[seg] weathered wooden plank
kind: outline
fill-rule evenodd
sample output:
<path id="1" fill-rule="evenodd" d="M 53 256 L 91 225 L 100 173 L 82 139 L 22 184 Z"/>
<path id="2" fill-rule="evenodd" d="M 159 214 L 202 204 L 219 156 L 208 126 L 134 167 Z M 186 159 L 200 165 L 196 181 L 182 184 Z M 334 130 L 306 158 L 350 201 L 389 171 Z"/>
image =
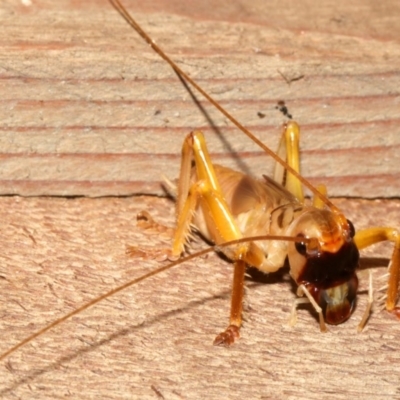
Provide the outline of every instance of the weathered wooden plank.
<path id="1" fill-rule="evenodd" d="M 0 176 L 0 193 L 30 195 L 126 195 L 138 193 L 161 194 L 161 174 L 177 177 L 181 142 L 185 134 L 195 128 L 204 130 L 216 160 L 247 170 L 258 176 L 271 170 L 269 160 L 213 110 L 207 109 L 224 138 L 219 137 L 171 70 L 136 35 L 106 1 L 77 2 L 44 0 L 28 6 L 5 0 L 0 16 L 3 34 L 0 56 L 0 150 L 2 165 Z M 265 2 L 259 0 L 252 2 L 192 2 L 126 1 L 126 5 L 159 44 L 229 110 L 271 147 L 275 149 L 283 117 L 275 108 L 276 100 L 285 100 L 291 112 L 303 128 L 303 173 L 314 181 L 328 182 L 330 194 L 366 197 L 395 197 L 400 195 L 398 182 L 400 171 L 400 105 L 399 100 L 400 28 L 394 19 L 399 7 L 396 3 L 374 6 L 365 1 L 357 1 L 357 6 L 326 1 L 318 7 L 279 3 L 265 7 Z M 285 79 L 302 78 L 289 83 Z"/>
<path id="2" fill-rule="evenodd" d="M 72 398 L 87 399 L 158 399 L 155 389 L 166 399 L 290 399 L 311 400 L 330 399 L 381 400 L 399 397 L 400 351 L 400 320 L 376 308 L 362 334 L 356 334 L 356 328 L 366 307 L 368 278 L 366 267 L 372 267 L 375 289 L 382 286 L 392 246 L 386 245 L 364 250 L 357 309 L 350 320 L 339 326 L 330 326 L 327 334 L 320 333 L 316 317 L 311 308 L 300 308 L 298 324 L 293 329 L 287 325 L 291 307 L 296 295 L 287 271 L 265 277 L 259 281 L 249 278 L 241 339 L 230 349 L 212 347 L 212 340 L 228 322 L 232 265 L 214 255 L 188 263 L 139 284 L 90 309 L 13 354 L 0 364 L 0 398 L 5 399 L 23 398 L 36 399 Z M 172 226 L 175 211 L 171 201 L 154 197 L 84 199 L 0 197 L 0 219 L 4 228 L 0 238 L 1 257 L 0 270 L 0 353 L 48 323 L 110 289 L 160 266 L 155 260 L 131 259 L 125 255 L 125 243 L 162 248 L 170 244 L 170 237 L 135 227 L 134 215 L 146 208 L 156 220 Z M 391 225 L 400 220 L 400 200 L 339 200 L 334 201 L 359 228 L 377 225 Z"/>

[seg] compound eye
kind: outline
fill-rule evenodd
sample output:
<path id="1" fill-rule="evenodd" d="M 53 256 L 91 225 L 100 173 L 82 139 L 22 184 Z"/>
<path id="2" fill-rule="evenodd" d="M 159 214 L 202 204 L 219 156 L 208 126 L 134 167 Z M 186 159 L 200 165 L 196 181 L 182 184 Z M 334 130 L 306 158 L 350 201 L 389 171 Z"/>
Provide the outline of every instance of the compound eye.
<path id="1" fill-rule="evenodd" d="M 298 253 L 301 255 L 305 256 L 307 254 L 307 250 L 306 243 L 302 242 L 295 242 L 295 247 Z M 300 234 L 296 236 L 299 238 L 303 238 L 305 236 L 301 234 Z"/>
<path id="2" fill-rule="evenodd" d="M 353 223 L 348 219 L 347 218 L 347 222 L 349 226 L 349 233 L 351 238 L 353 238 L 355 235 L 355 229 Z"/>

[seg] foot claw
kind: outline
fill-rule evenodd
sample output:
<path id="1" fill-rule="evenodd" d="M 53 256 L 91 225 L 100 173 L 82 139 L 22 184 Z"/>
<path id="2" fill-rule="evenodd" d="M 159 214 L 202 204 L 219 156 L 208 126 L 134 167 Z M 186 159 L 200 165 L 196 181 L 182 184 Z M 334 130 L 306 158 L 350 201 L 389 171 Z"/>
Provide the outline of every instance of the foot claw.
<path id="1" fill-rule="evenodd" d="M 215 341 L 214 339 L 213 345 L 218 346 L 230 347 L 235 341 L 237 339 L 240 337 L 239 329 L 240 328 L 234 325 L 230 325 L 225 331 L 216 336 Z"/>
<path id="2" fill-rule="evenodd" d="M 167 236 L 173 237 L 174 230 L 171 228 L 159 223 L 154 220 L 148 212 L 144 210 L 144 211 L 139 212 L 137 215 L 137 226 L 145 231 L 154 232 L 154 233 L 163 234 Z"/>
<path id="3" fill-rule="evenodd" d="M 166 261 L 173 261 L 177 260 L 180 256 L 174 256 L 171 249 L 167 248 L 161 249 L 147 248 L 135 246 L 127 245 L 126 250 L 126 254 L 131 257 L 144 259 L 147 260 L 155 260 L 159 262 Z"/>

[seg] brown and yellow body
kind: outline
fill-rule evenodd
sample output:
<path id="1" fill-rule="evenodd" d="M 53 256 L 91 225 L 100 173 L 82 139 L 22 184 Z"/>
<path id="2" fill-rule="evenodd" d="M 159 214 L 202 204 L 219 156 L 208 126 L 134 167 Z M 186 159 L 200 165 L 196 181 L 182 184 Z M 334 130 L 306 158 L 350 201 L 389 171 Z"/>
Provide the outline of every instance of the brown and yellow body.
<path id="1" fill-rule="evenodd" d="M 251 237 L 265 235 L 286 235 L 286 231 L 296 214 L 302 211 L 303 205 L 287 190 L 270 179 L 259 180 L 220 165 L 213 165 L 223 195 L 227 203 L 229 210 L 237 225 L 243 237 Z M 257 242 L 257 246 L 262 250 L 263 256 L 259 264 L 254 266 L 265 272 L 274 272 L 283 266 L 288 250 L 288 243 L 283 241 L 266 240 Z M 206 203 L 200 201 L 195 213 L 193 223 L 203 236 L 214 243 L 219 244 L 224 242 L 208 208 Z M 228 248 L 223 250 L 229 258 L 233 258 L 232 251 Z"/>
<path id="2" fill-rule="evenodd" d="M 304 237 L 318 239 L 318 244 L 314 256 L 300 253 L 295 243 L 282 240 L 268 240 L 252 242 L 247 253 L 244 257 L 247 263 L 266 273 L 276 271 L 282 267 L 287 257 L 289 258 L 291 276 L 296 282 L 298 286 L 303 285 L 323 309 L 326 322 L 333 324 L 341 323 L 349 317 L 354 307 L 358 282 L 355 272 L 358 265 L 358 251 L 352 239 L 352 235 L 343 232 L 340 219 L 330 210 L 305 205 L 284 187 L 269 178 L 257 179 L 222 166 L 214 165 L 214 171 L 230 213 L 237 225 L 243 237 L 268 236 Z M 224 242 L 214 221 L 206 202 L 200 200 L 192 222 L 203 236 L 214 243 L 219 244 Z M 235 258 L 234 250 L 228 247 L 221 250 L 231 259 Z M 197 181 L 196 169 L 192 169 L 192 182 Z"/>
<path id="3" fill-rule="evenodd" d="M 269 178 L 261 182 L 218 166 L 214 168 L 207 151 L 203 135 L 199 132 L 190 133 L 183 144 L 177 203 L 177 221 L 172 250 L 173 256 L 180 256 L 184 250 L 192 224 L 196 224 L 198 229 L 208 238 L 219 244 L 235 241 L 237 245 L 224 251 L 235 263 L 234 271 L 230 323 L 227 329 L 216 338 L 214 344 L 231 345 L 240 333 L 245 264 L 253 265 L 268 273 L 281 267 L 286 254 L 289 260 L 291 274 L 298 285 L 298 294 L 307 296 L 319 315 L 321 331 L 325 329 L 325 319 L 331 323 L 339 323 L 347 319 L 353 310 L 358 282 L 355 271 L 358 265 L 358 250 L 380 241 L 389 240 L 395 245 L 389 268 L 389 276 L 385 300 L 386 310 L 395 311 L 399 292 L 400 272 L 400 233 L 398 229 L 390 227 L 369 228 L 355 234 L 353 226 L 328 199 L 324 187 L 316 188 L 300 175 L 299 126 L 292 120 L 286 124 L 277 153 L 266 146 L 177 65 L 144 31 L 117 0 L 111 1 L 126 20 L 154 50 L 166 61 L 181 78 L 203 96 L 230 121 L 277 162 L 273 183 Z M 239 240 L 259 232 L 270 237 L 263 242 L 249 241 L 245 243 Z M 304 206 L 303 185 L 314 194 L 313 207 Z M 360 331 L 368 318 L 373 299 L 370 278 L 369 305 L 359 326 Z M 282 101 L 279 107 L 288 118 L 292 119 Z M 195 174 L 190 173 L 193 160 L 195 164 Z M 284 183 L 284 187 L 278 186 L 275 182 Z M 275 231 L 284 235 L 274 236 Z"/>
<path id="4" fill-rule="evenodd" d="M 278 153 L 289 162 L 275 169 L 275 180 L 270 178 L 256 179 L 236 171 L 212 163 L 202 133 L 197 131 L 189 134 L 183 144 L 181 170 L 178 185 L 177 210 L 177 225 L 172 252 L 176 257 L 183 252 L 190 231 L 193 226 L 207 239 L 218 245 L 247 238 L 247 242 L 220 248 L 235 263 L 232 293 L 230 324 L 226 330 L 218 335 L 214 343 L 220 345 L 231 345 L 240 334 L 244 279 L 246 265 L 251 265 L 266 273 L 276 271 L 283 266 L 287 257 L 291 276 L 297 284 L 299 297 L 304 295 L 318 313 L 321 331 L 326 331 L 325 323 L 340 324 L 350 317 L 355 307 L 358 284 L 356 272 L 359 262 L 359 249 L 381 240 L 392 240 L 395 244 L 387 292 L 386 309 L 394 310 L 398 294 L 400 255 L 400 238 L 397 230 L 392 228 L 379 228 L 362 231 L 356 235 L 352 223 L 322 194 L 315 187 L 313 205 L 305 204 L 302 186 L 299 180 L 299 126 L 291 120 L 285 127 Z M 369 297 L 369 305 L 359 326 L 360 331 L 368 318 L 373 300 L 371 289 Z M 262 236 L 266 239 L 250 240 L 255 236 Z M 295 307 L 291 319 L 295 320 Z M 299 298 L 295 305 L 305 300 Z M 320 187 L 324 194 L 326 188 Z"/>

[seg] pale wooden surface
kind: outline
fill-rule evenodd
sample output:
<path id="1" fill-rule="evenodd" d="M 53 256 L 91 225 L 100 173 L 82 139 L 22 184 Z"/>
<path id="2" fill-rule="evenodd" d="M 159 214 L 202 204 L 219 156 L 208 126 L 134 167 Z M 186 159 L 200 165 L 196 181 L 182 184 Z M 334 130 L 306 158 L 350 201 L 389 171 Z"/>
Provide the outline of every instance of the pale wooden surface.
<path id="1" fill-rule="evenodd" d="M 365 306 L 367 275 L 364 268 L 359 274 L 361 289 L 358 306 L 352 318 L 341 326 L 333 327 L 325 334 L 320 334 L 314 314 L 307 309 L 300 310 L 298 324 L 292 329 L 286 325 L 295 295 L 288 274 L 272 276 L 262 284 L 248 280 L 246 320 L 240 341 L 230 349 L 212 347 L 214 336 L 227 324 L 232 266 L 214 255 L 180 267 L 146 281 L 89 310 L 17 352 L 0 365 L 0 398 L 5 399 L 124 399 L 302 399 L 306 400 L 337 399 L 400 399 L 400 321 L 385 312 L 375 311 L 362 335 L 355 332 Z M 138 210 L 147 209 L 159 221 L 173 225 L 173 206 L 168 200 L 149 197 L 122 199 L 56 199 L 11 197 L 0 199 L 0 218 L 2 222 L 0 276 L 0 353 L 42 326 L 110 288 L 156 268 L 161 263 L 126 258 L 125 243 L 164 248 L 170 243 L 168 238 L 140 231 L 135 225 L 134 218 Z M 400 219 L 400 200 L 335 200 L 358 229 L 376 224 L 391 225 Z M 383 275 L 391 252 L 391 245 L 363 252 L 364 257 L 374 257 L 369 262 L 364 258 L 363 265 L 373 267 L 375 289 L 381 285 L 378 278 Z"/>
<path id="2" fill-rule="evenodd" d="M 63 398 L 212 399 L 377 399 L 400 398 L 400 323 L 386 313 L 375 312 L 362 335 L 354 333 L 367 299 L 363 292 L 353 319 L 321 335 L 312 313 L 302 309 L 297 326 L 291 330 L 286 324 L 295 294 L 287 275 L 269 278 L 265 284 L 248 281 L 248 308 L 241 340 L 231 350 L 212 347 L 213 336 L 225 327 L 228 317 L 231 264 L 212 256 L 151 279 L 87 312 L 17 352 L 0 366 L 0 398 L 59 399 Z M 320 2 L 317 6 L 280 2 L 258 10 L 265 2 L 242 3 L 235 0 L 211 6 L 206 2 L 156 1 L 139 2 L 127 1 L 127 5 L 164 47 L 271 146 L 276 146 L 278 128 L 283 119 L 274 108 L 276 99 L 284 99 L 303 127 L 304 173 L 327 183 L 331 193 L 359 196 L 398 196 L 399 155 L 399 5 L 395 2 Z M 172 73 L 127 27 L 106 1 L 32 1 L 31 7 L 9 0 L 0 5 L 3 39 L 0 49 L 0 145 L 2 149 L 0 189 L 4 193 L 37 194 L 123 194 L 160 192 L 158 180 L 161 172 L 175 178 L 183 134 L 195 127 L 205 130 L 217 159 L 229 162 L 229 156 L 219 154 L 224 149 Z M 173 225 L 173 206 L 168 200 L 141 196 L 129 198 L 75 199 L 1 197 L 0 328 L 0 353 L 37 329 L 106 290 L 161 264 L 125 257 L 125 244 L 168 246 L 169 239 L 142 232 L 135 227 L 135 213 L 147 208 L 157 220 Z M 376 225 L 400 225 L 400 201 L 336 200 L 358 228 Z M 374 259 L 363 264 L 374 267 L 375 288 L 391 253 L 390 246 L 377 247 L 363 254 Z M 246 161 L 264 162 L 265 157 L 238 144 Z M 232 146 L 242 138 L 231 128 L 225 128 Z M 288 86 L 277 70 L 290 77 L 305 76 Z M 367 273 L 360 271 L 362 289 L 366 287 Z M 256 112 L 267 114 L 260 120 Z"/>
<path id="3" fill-rule="evenodd" d="M 0 7 L 0 19 L 3 40 L 0 49 L 0 152 L 1 158 L 0 193 L 30 195 L 126 195 L 138 193 L 162 193 L 159 182 L 163 173 L 173 179 L 178 171 L 180 148 L 184 135 L 196 127 L 204 130 L 216 159 L 239 168 L 248 168 L 256 174 L 269 173 L 271 166 L 263 154 L 211 108 L 210 114 L 224 135 L 224 140 L 218 137 L 174 74 L 128 26 L 106 0 L 76 1 L 33 0 L 29 1 L 3 0 Z M 230 111 L 272 148 L 276 148 L 283 116 L 274 108 L 277 100 L 285 100 L 291 112 L 303 128 L 304 175 L 329 185 L 331 194 L 362 197 L 399 197 L 400 166 L 400 72 L 400 48 L 399 3 L 358 0 L 354 2 L 331 0 L 316 4 L 281 0 L 276 2 L 233 0 L 205 1 L 150 1 L 126 0 L 124 4 L 159 44 Z M 282 75 L 289 79 L 303 78 L 288 84 Z M 235 149 L 241 161 L 231 155 Z"/>

